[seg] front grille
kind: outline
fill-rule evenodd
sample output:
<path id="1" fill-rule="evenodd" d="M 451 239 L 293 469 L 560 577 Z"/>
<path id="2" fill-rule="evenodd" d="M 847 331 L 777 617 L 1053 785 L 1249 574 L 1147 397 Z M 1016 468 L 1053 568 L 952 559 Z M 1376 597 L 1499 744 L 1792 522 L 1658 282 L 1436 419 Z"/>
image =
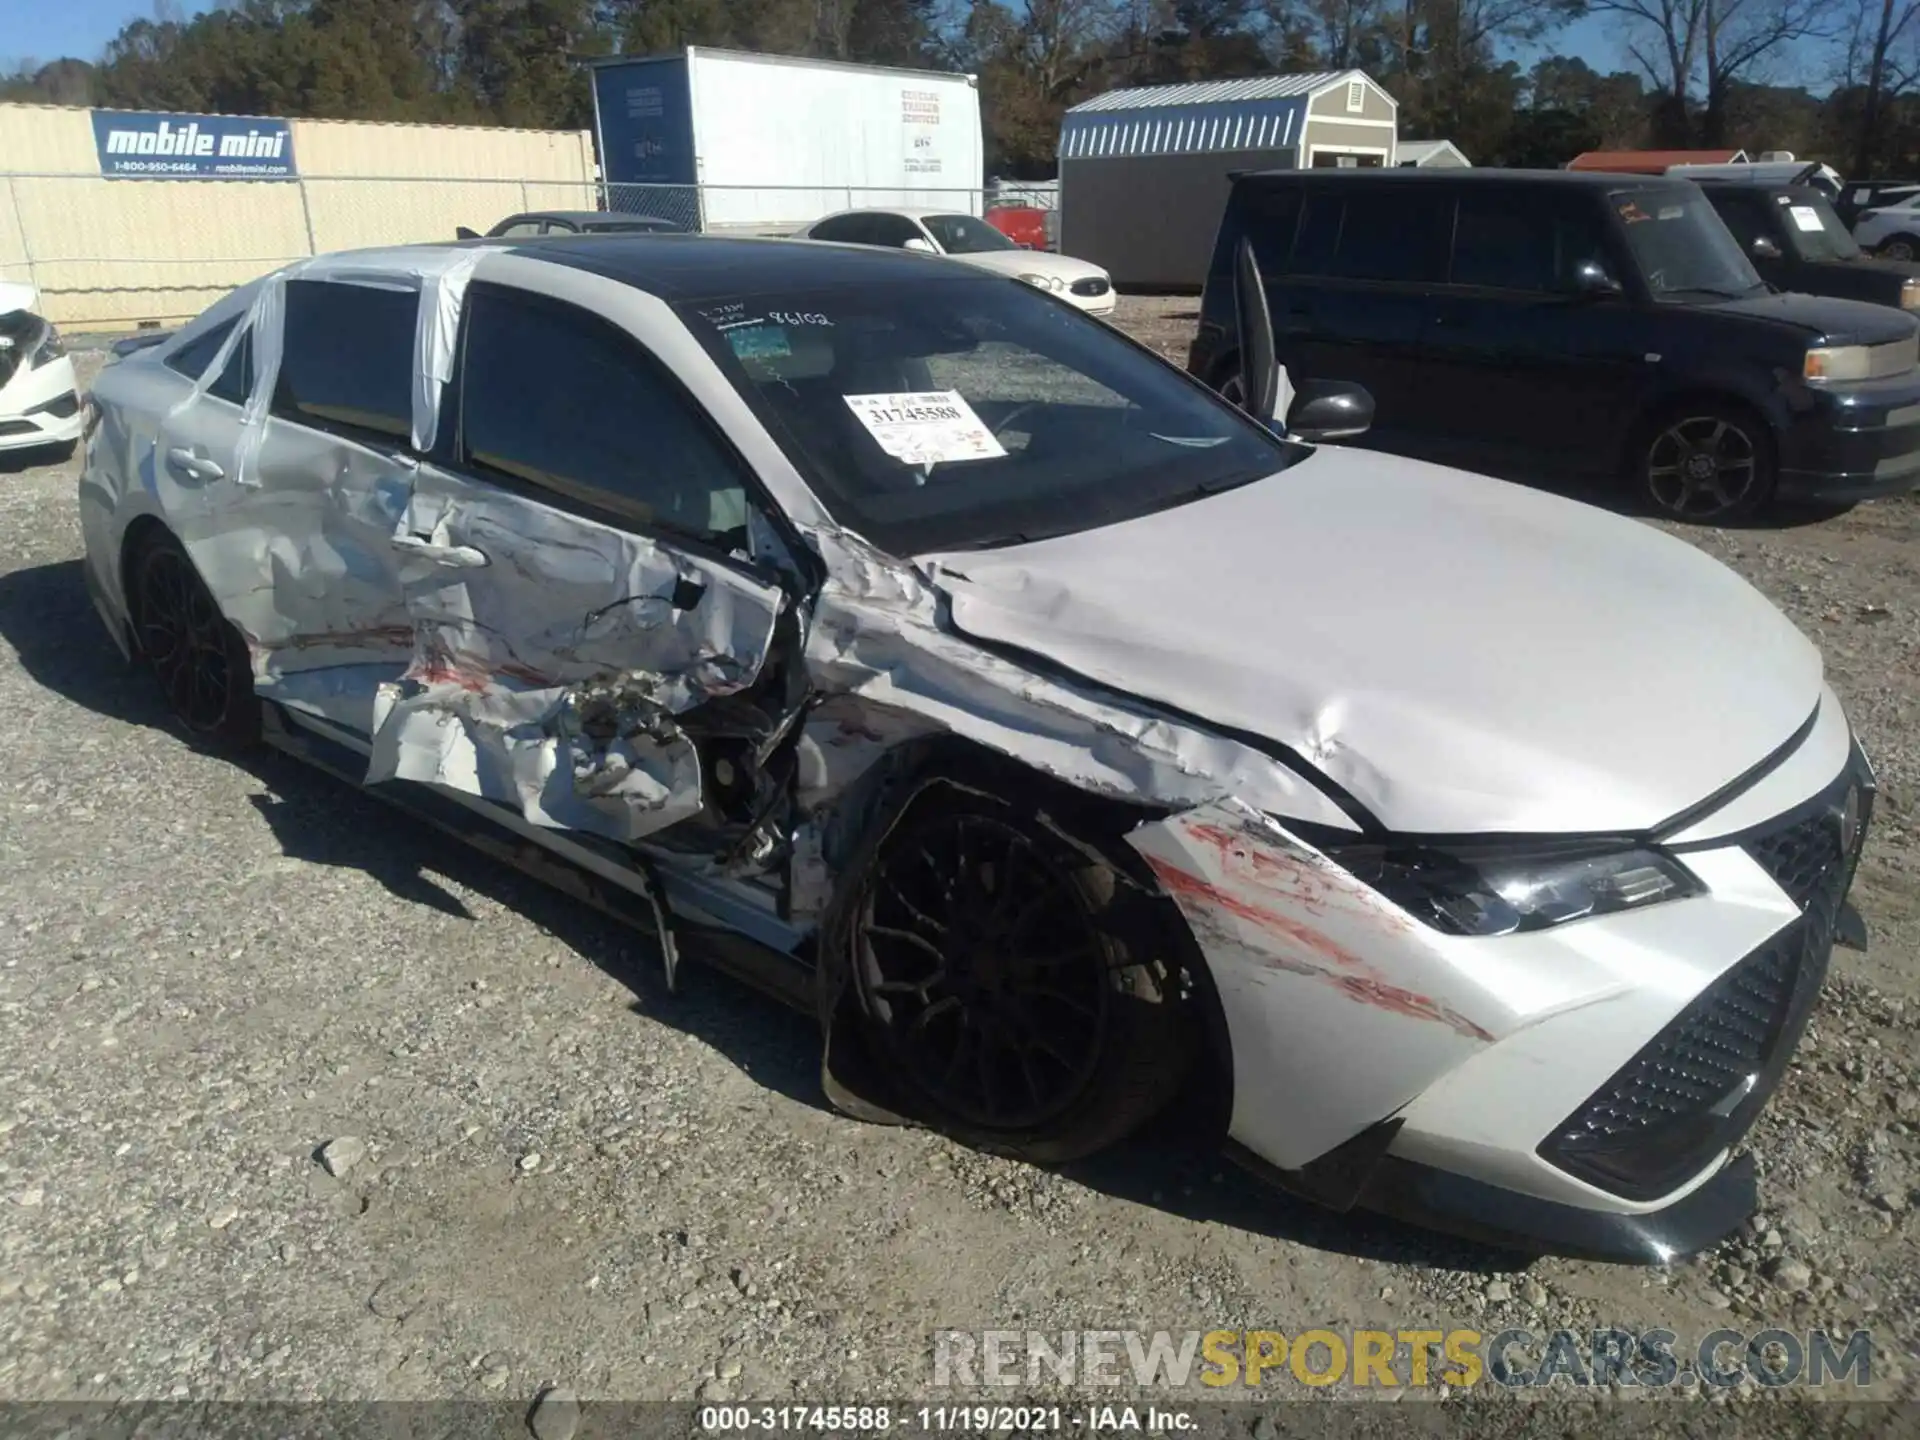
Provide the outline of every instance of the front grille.
<path id="1" fill-rule="evenodd" d="M 1647 1201 L 1669 1193 L 1743 1135 L 1774 1088 L 1803 1031 L 1828 967 L 1836 924 L 1866 832 L 1871 799 L 1858 757 L 1834 787 L 1802 812 L 1744 842 L 1746 851 L 1793 900 L 1802 917 L 1723 974 L 1560 1126 L 1538 1150 L 1550 1163 L 1625 1198 Z M 1843 843 L 1842 815 L 1850 788 L 1859 804 L 1851 849 Z"/>
<path id="2" fill-rule="evenodd" d="M 32 422 L 24 420 L 12 420 L 8 421 L 0 421 L 0 437 L 4 437 L 36 432 L 41 428 Z"/>
<path id="3" fill-rule="evenodd" d="M 1107 294 L 1110 288 L 1110 282 L 1103 278 L 1091 278 L 1073 282 L 1070 289 L 1073 294 L 1084 297 L 1098 297 Z"/>

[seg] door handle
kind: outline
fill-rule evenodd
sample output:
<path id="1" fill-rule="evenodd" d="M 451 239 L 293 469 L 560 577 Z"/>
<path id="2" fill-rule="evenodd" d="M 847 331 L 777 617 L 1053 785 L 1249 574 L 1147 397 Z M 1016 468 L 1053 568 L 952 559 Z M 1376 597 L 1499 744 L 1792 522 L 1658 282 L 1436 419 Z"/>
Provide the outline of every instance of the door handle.
<path id="1" fill-rule="evenodd" d="M 416 535 L 398 534 L 390 537 L 391 547 L 405 554 L 433 563 L 455 568 L 478 568 L 490 565 L 490 559 L 484 552 L 475 547 L 463 545 L 439 545 Z"/>
<path id="2" fill-rule="evenodd" d="M 167 450 L 167 458 L 170 464 L 197 479 L 211 480 L 223 478 L 225 473 L 223 467 L 209 457 L 191 448 L 176 446 Z"/>

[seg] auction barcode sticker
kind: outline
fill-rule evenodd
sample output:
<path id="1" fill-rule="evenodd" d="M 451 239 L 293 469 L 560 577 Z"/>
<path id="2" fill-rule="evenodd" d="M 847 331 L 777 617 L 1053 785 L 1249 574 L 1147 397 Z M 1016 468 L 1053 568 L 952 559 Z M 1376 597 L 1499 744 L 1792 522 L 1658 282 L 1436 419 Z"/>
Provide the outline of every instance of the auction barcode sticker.
<path id="1" fill-rule="evenodd" d="M 857 418 L 887 454 L 907 464 L 929 465 L 974 459 L 1004 457 L 1006 451 L 958 391 L 927 392 L 851 395 L 843 397 Z"/>

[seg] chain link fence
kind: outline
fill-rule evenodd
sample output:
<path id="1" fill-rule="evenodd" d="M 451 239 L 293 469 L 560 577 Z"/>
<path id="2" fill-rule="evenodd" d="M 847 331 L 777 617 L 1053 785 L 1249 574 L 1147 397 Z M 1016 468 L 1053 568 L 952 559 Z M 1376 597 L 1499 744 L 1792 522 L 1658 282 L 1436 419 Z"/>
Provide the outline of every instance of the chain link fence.
<path id="1" fill-rule="evenodd" d="M 555 180 L 436 177 L 310 177 L 281 181 L 157 181 L 106 179 L 96 174 L 0 172 L 0 280 L 27 281 L 39 291 L 43 314 L 68 328 L 112 329 L 179 322 L 236 286 L 309 254 L 372 246 L 453 240 L 462 227 L 483 234 L 513 217 L 534 212 L 589 211 L 657 217 L 691 233 L 790 236 L 827 214 L 854 208 L 917 208 L 982 213 L 998 205 L 1054 212 L 1058 192 L 1050 186 L 997 185 L 974 189 L 635 185 Z"/>

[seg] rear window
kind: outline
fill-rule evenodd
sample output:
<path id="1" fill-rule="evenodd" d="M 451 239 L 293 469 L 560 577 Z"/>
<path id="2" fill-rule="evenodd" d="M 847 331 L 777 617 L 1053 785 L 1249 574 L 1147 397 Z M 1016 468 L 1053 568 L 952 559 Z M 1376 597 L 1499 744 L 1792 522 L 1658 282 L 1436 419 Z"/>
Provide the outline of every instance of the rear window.
<path id="1" fill-rule="evenodd" d="M 413 350 L 418 298 L 416 292 L 323 281 L 291 280 L 286 285 L 283 355 L 273 409 L 279 416 L 384 440 L 411 437 Z"/>

